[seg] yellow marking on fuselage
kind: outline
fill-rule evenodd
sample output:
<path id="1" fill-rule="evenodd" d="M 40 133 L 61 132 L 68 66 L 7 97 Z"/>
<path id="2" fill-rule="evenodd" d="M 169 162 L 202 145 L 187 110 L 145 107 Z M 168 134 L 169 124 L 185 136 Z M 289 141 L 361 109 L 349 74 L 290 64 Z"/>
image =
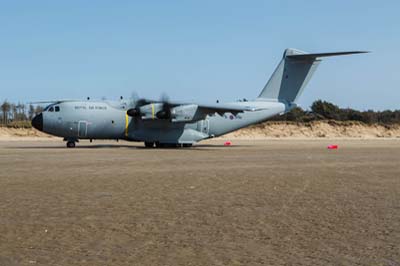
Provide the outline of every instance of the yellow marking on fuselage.
<path id="1" fill-rule="evenodd" d="M 125 137 L 128 137 L 128 133 L 129 121 L 129 117 L 127 113 L 125 113 Z"/>
<path id="2" fill-rule="evenodd" d="M 151 104 L 152 110 L 152 119 L 156 118 L 155 117 L 155 109 L 154 104 Z"/>

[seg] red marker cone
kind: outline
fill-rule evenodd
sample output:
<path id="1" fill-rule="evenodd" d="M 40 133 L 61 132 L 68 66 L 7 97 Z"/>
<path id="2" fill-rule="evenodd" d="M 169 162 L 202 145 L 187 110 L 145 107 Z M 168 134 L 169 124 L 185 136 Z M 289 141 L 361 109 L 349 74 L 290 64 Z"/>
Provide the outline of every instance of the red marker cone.
<path id="1" fill-rule="evenodd" d="M 224 144 L 224 146 L 231 146 L 232 145 L 231 141 L 226 141 Z"/>

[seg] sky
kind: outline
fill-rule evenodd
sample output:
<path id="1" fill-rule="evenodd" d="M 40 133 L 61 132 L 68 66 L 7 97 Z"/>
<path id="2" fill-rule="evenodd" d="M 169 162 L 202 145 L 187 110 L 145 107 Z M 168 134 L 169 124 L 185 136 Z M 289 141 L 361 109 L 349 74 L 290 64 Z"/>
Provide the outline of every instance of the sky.
<path id="1" fill-rule="evenodd" d="M 0 1 L 0 101 L 6 100 L 27 102 L 42 100 L 100 98 L 117 99 L 121 96 L 128 97 L 135 93 L 142 97 L 158 99 L 164 93 L 168 94 L 170 99 L 188 101 L 234 101 L 242 98 L 253 99 L 257 97 L 282 57 L 283 50 L 289 47 L 311 52 L 324 52 L 354 50 L 367 50 L 373 53 L 324 59 L 300 99 L 299 105 L 307 109 L 315 99 L 330 101 L 340 106 L 366 110 L 400 109 L 400 15 L 400 1 L 343 0 L 327 1 L 256 1 L 215 0 L 191 1 L 39 1 Z"/>

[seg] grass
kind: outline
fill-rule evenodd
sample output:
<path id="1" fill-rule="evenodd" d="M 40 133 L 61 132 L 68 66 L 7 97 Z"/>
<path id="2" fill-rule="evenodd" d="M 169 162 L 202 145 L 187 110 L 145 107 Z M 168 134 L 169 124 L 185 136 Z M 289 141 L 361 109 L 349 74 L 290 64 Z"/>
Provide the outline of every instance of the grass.
<path id="1" fill-rule="evenodd" d="M 0 124 L 0 127 L 13 128 L 32 128 L 31 122 L 28 120 L 24 120 L 26 121 L 13 121 L 6 124 Z"/>

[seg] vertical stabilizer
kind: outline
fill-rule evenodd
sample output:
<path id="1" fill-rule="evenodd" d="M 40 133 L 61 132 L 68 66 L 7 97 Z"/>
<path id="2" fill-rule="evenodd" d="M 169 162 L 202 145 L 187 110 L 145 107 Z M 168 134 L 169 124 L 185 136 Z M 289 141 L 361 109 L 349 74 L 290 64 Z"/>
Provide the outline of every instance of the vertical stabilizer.
<path id="1" fill-rule="evenodd" d="M 328 53 L 318 53 L 312 54 L 291 48 L 285 50 L 283 58 L 267 83 L 258 97 L 259 98 L 267 100 L 274 100 L 285 101 L 289 103 L 296 102 L 307 84 L 313 75 L 321 60 L 318 58 L 323 57 L 354 54 L 361 53 L 366 53 L 362 51 L 338 52 Z"/>

